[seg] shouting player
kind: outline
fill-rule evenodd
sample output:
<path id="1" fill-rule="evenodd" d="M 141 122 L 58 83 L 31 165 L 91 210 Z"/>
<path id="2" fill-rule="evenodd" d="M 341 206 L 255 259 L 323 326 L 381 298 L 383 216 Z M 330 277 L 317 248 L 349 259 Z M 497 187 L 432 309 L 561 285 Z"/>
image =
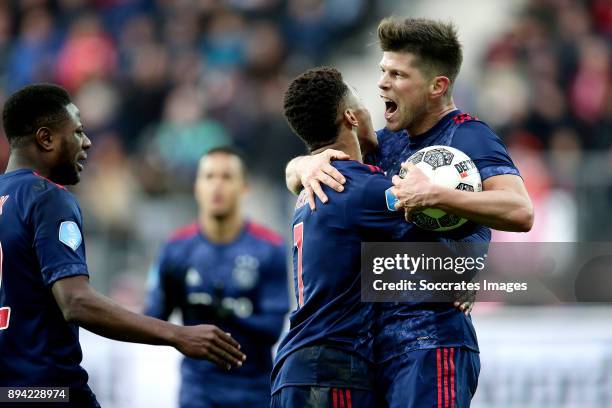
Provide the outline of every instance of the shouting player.
<path id="1" fill-rule="evenodd" d="M 69 387 L 70 407 L 94 407 L 99 406 L 87 383 L 88 375 L 80 365 L 82 355 L 78 335 L 79 326 L 106 337 L 123 341 L 172 346 L 189 357 L 210 360 L 227 369 L 241 365 L 245 357 L 238 349 L 239 345 L 231 336 L 212 325 L 184 327 L 130 312 L 95 291 L 89 284 L 82 230 L 82 215 L 76 199 L 61 184 L 75 184 L 79 181 L 91 142 L 84 132 L 79 112 L 64 89 L 54 85 L 40 84 L 25 87 L 8 98 L 3 108 L 3 125 L 11 148 L 7 172 L 0 177 L 0 386 Z"/>
<path id="2" fill-rule="evenodd" d="M 360 302 L 360 254 L 362 241 L 391 240 L 404 222 L 402 214 L 387 209 L 384 191 L 392 185 L 379 168 L 362 164 L 361 146 L 376 143 L 369 114 L 357 96 L 343 81 L 340 72 L 330 68 L 317 68 L 298 76 L 290 85 L 285 95 L 284 104 L 285 115 L 293 131 L 302 139 L 313 154 L 332 148 L 344 152 L 351 160 L 332 163 L 346 178 L 345 192 L 341 194 L 330 190 L 331 202 L 312 211 L 307 204 L 305 192 L 298 197 L 293 222 L 294 247 L 293 252 L 294 275 L 297 309 L 290 315 L 290 330 L 280 343 L 272 378 L 272 407 L 348 407 L 372 407 L 376 404 L 373 389 L 373 331 L 374 313 L 373 304 Z"/>
<path id="3" fill-rule="evenodd" d="M 249 358 L 239 372 L 231 373 L 219 369 L 212 364 L 187 357 L 183 360 L 181 370 L 180 406 L 184 408 L 237 407 L 269 408 L 270 402 L 270 375 L 272 368 L 271 348 L 280 335 L 289 306 L 285 248 L 279 235 L 243 217 L 241 206 L 247 188 L 245 164 L 237 152 L 229 148 L 218 148 L 210 151 L 200 161 L 195 186 L 195 194 L 199 208 L 199 218 L 197 222 L 180 230 L 165 244 L 151 275 L 153 284 L 148 301 L 147 314 L 166 320 L 175 308 L 180 309 L 184 323 L 191 325 L 206 323 L 218 325 L 239 341 Z"/>
<path id="4" fill-rule="evenodd" d="M 377 132 L 378 147 L 369 153 L 366 160 L 381 167 L 389 177 L 397 175 L 402 166 L 409 172 L 404 180 L 394 176 L 394 191 L 409 220 L 414 211 L 427 207 L 437 207 L 472 220 L 452 232 L 432 234 L 420 230 L 411 224 L 405 224 L 405 238 L 410 241 L 473 242 L 490 242 L 490 227 L 510 231 L 529 231 L 533 222 L 532 205 L 521 178 L 501 141 L 486 124 L 456 108 L 452 98 L 452 89 L 462 61 L 462 50 L 454 27 L 450 24 L 424 19 L 390 19 L 380 22 L 378 34 L 383 54 L 380 64 L 381 76 L 378 84 L 385 106 L 386 128 Z M 452 305 L 431 305 L 385 304 L 377 317 L 376 352 L 378 372 L 378 383 L 391 407 L 409 407 L 468 406 L 476 387 L 479 370 L 478 348 L 471 319 L 453 309 Z M 417 150 L 432 145 L 448 145 L 462 150 L 475 162 L 483 180 L 483 192 L 476 194 L 435 187 L 416 166 L 401 164 Z M 295 159 L 287 166 L 287 185 L 295 193 L 303 186 L 308 197 L 315 193 L 325 203 L 328 198 L 318 183 L 324 183 L 341 192 L 346 178 L 327 162 L 332 158 L 346 159 L 345 155 L 337 151 L 327 151 L 314 158 L 307 156 Z M 314 208 L 314 200 L 309 198 L 310 205 Z"/>

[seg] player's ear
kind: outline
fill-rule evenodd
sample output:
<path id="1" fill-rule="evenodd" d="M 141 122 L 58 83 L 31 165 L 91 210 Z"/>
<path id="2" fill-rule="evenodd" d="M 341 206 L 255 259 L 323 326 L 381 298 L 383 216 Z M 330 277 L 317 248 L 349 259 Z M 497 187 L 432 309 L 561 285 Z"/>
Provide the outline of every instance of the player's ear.
<path id="1" fill-rule="evenodd" d="M 347 123 L 349 125 L 353 127 L 358 127 L 359 123 L 355 114 L 352 109 L 346 109 L 344 112 L 344 119 Z"/>
<path id="2" fill-rule="evenodd" d="M 433 78 L 433 79 L 430 85 L 430 95 L 434 98 L 441 97 L 445 95 L 450 86 L 450 79 L 445 76 L 437 76 Z"/>
<path id="3" fill-rule="evenodd" d="M 45 151 L 52 151 L 54 148 L 54 144 L 57 136 L 53 134 L 50 128 L 46 127 L 41 127 L 37 129 L 37 130 L 34 136 L 35 141 L 38 146 Z"/>

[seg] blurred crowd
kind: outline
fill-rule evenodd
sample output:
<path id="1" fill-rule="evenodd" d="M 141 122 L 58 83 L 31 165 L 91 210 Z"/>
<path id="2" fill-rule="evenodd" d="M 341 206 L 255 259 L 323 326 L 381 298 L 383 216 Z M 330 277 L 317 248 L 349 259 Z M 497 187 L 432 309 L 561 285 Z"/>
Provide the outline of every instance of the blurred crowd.
<path id="1" fill-rule="evenodd" d="M 190 188 L 194 165 L 201 154 L 213 147 L 231 143 L 248 152 L 253 170 L 278 177 L 286 159 L 303 149 L 288 132 L 282 117 L 282 93 L 287 80 L 297 72 L 325 61 L 330 49 L 359 26 L 372 10 L 370 0 L 14 0 L 0 3 L 0 92 L 4 96 L 31 82 L 47 81 L 61 84 L 71 92 L 81 110 L 86 131 L 94 143 L 93 163 L 118 168 L 126 160 L 136 169 L 137 183 L 148 193 L 155 194 L 171 189 Z M 0 156 L 0 168 L 7 157 Z"/>
<path id="2" fill-rule="evenodd" d="M 524 176 L 528 188 L 535 202 L 541 205 L 542 211 L 536 211 L 536 230 L 532 236 L 538 240 L 556 240 L 554 238 L 610 240 L 608 215 L 612 196 L 612 113 L 612 2 L 605 0 L 528 0 L 519 15 L 514 18 L 508 30 L 497 38 L 492 38 L 483 59 L 483 72 L 477 88 L 477 111 L 500 135 L 508 145 Z M 551 213 L 557 213 L 556 219 L 547 221 Z M 560 228 L 575 230 L 569 234 L 563 233 Z"/>
<path id="3" fill-rule="evenodd" d="M 299 72 L 326 61 L 330 52 L 369 19 L 376 19 L 373 0 L 14 0 L 0 2 L 0 102 L 17 89 L 32 82 L 55 82 L 67 88 L 80 109 L 85 130 L 93 143 L 83 181 L 74 189 L 83 205 L 90 263 L 99 288 L 107 291 L 109 278 L 132 271 L 142 277 L 159 243 L 165 239 L 169 231 L 194 217 L 195 211 L 190 195 L 198 158 L 211 148 L 231 143 L 245 153 L 251 180 L 255 186 L 252 214 L 271 213 L 264 222 L 280 229 L 286 219 L 278 211 L 288 212 L 283 181 L 285 164 L 291 157 L 304 152 L 303 145 L 291 133 L 282 115 L 282 95 L 289 80 Z M 5 168 L 8 150 L 6 139 L 0 136 L 0 172 Z M 125 288 L 130 279 L 121 278 L 118 287 Z"/>

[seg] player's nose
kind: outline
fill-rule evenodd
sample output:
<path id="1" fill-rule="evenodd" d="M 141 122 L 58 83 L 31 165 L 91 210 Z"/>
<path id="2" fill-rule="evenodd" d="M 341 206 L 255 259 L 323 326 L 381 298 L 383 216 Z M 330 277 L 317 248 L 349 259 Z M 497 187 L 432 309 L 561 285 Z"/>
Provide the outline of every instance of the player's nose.
<path id="1" fill-rule="evenodd" d="M 84 136 L 82 145 L 82 149 L 85 150 L 89 149 L 92 145 L 92 143 L 91 141 L 85 133 Z"/>
<path id="2" fill-rule="evenodd" d="M 384 74 L 382 74 L 379 79 L 377 84 L 380 89 L 388 89 L 389 85 L 388 84 L 388 79 L 386 75 Z"/>

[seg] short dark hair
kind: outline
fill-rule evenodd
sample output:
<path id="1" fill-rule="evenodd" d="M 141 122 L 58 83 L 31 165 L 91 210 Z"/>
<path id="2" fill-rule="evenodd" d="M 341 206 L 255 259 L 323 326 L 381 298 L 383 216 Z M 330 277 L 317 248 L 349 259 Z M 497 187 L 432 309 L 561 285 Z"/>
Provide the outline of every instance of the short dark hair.
<path id="1" fill-rule="evenodd" d="M 24 137 L 33 134 L 41 127 L 53 127 L 65 120 L 68 119 L 68 113 L 65 107 L 72 102 L 70 96 L 66 90 L 59 86 L 51 84 L 34 84 L 26 86 L 13 94 L 6 100 L 3 110 L 3 122 L 4 130 L 10 145 L 13 146 Z"/>
<path id="2" fill-rule="evenodd" d="M 449 78 L 452 85 L 459 72 L 463 58 L 461 44 L 458 39 L 457 30 L 453 24 L 440 21 L 418 18 L 399 19 L 395 17 L 390 17 L 382 20 L 378 27 L 378 36 L 382 51 L 399 52 L 408 52 L 414 54 L 418 59 L 417 63 L 426 75 L 443 75 Z"/>
<path id="3" fill-rule="evenodd" d="M 317 67 L 304 72 L 292 81 L 284 97 L 284 114 L 291 128 L 305 143 L 311 151 L 334 142 L 338 135 L 339 125 L 337 118 L 341 103 L 350 90 L 344 81 L 340 72 L 333 68 L 327 67 Z"/>
<path id="4" fill-rule="evenodd" d="M 233 146 L 227 145 L 223 145 L 225 146 L 220 146 L 213 148 L 209 150 L 205 153 L 203 157 L 204 157 L 216 154 L 223 154 L 231 156 L 235 156 L 239 160 L 241 167 L 242 173 L 245 179 L 247 178 L 246 160 L 245 156 L 242 151 L 237 148 Z"/>

